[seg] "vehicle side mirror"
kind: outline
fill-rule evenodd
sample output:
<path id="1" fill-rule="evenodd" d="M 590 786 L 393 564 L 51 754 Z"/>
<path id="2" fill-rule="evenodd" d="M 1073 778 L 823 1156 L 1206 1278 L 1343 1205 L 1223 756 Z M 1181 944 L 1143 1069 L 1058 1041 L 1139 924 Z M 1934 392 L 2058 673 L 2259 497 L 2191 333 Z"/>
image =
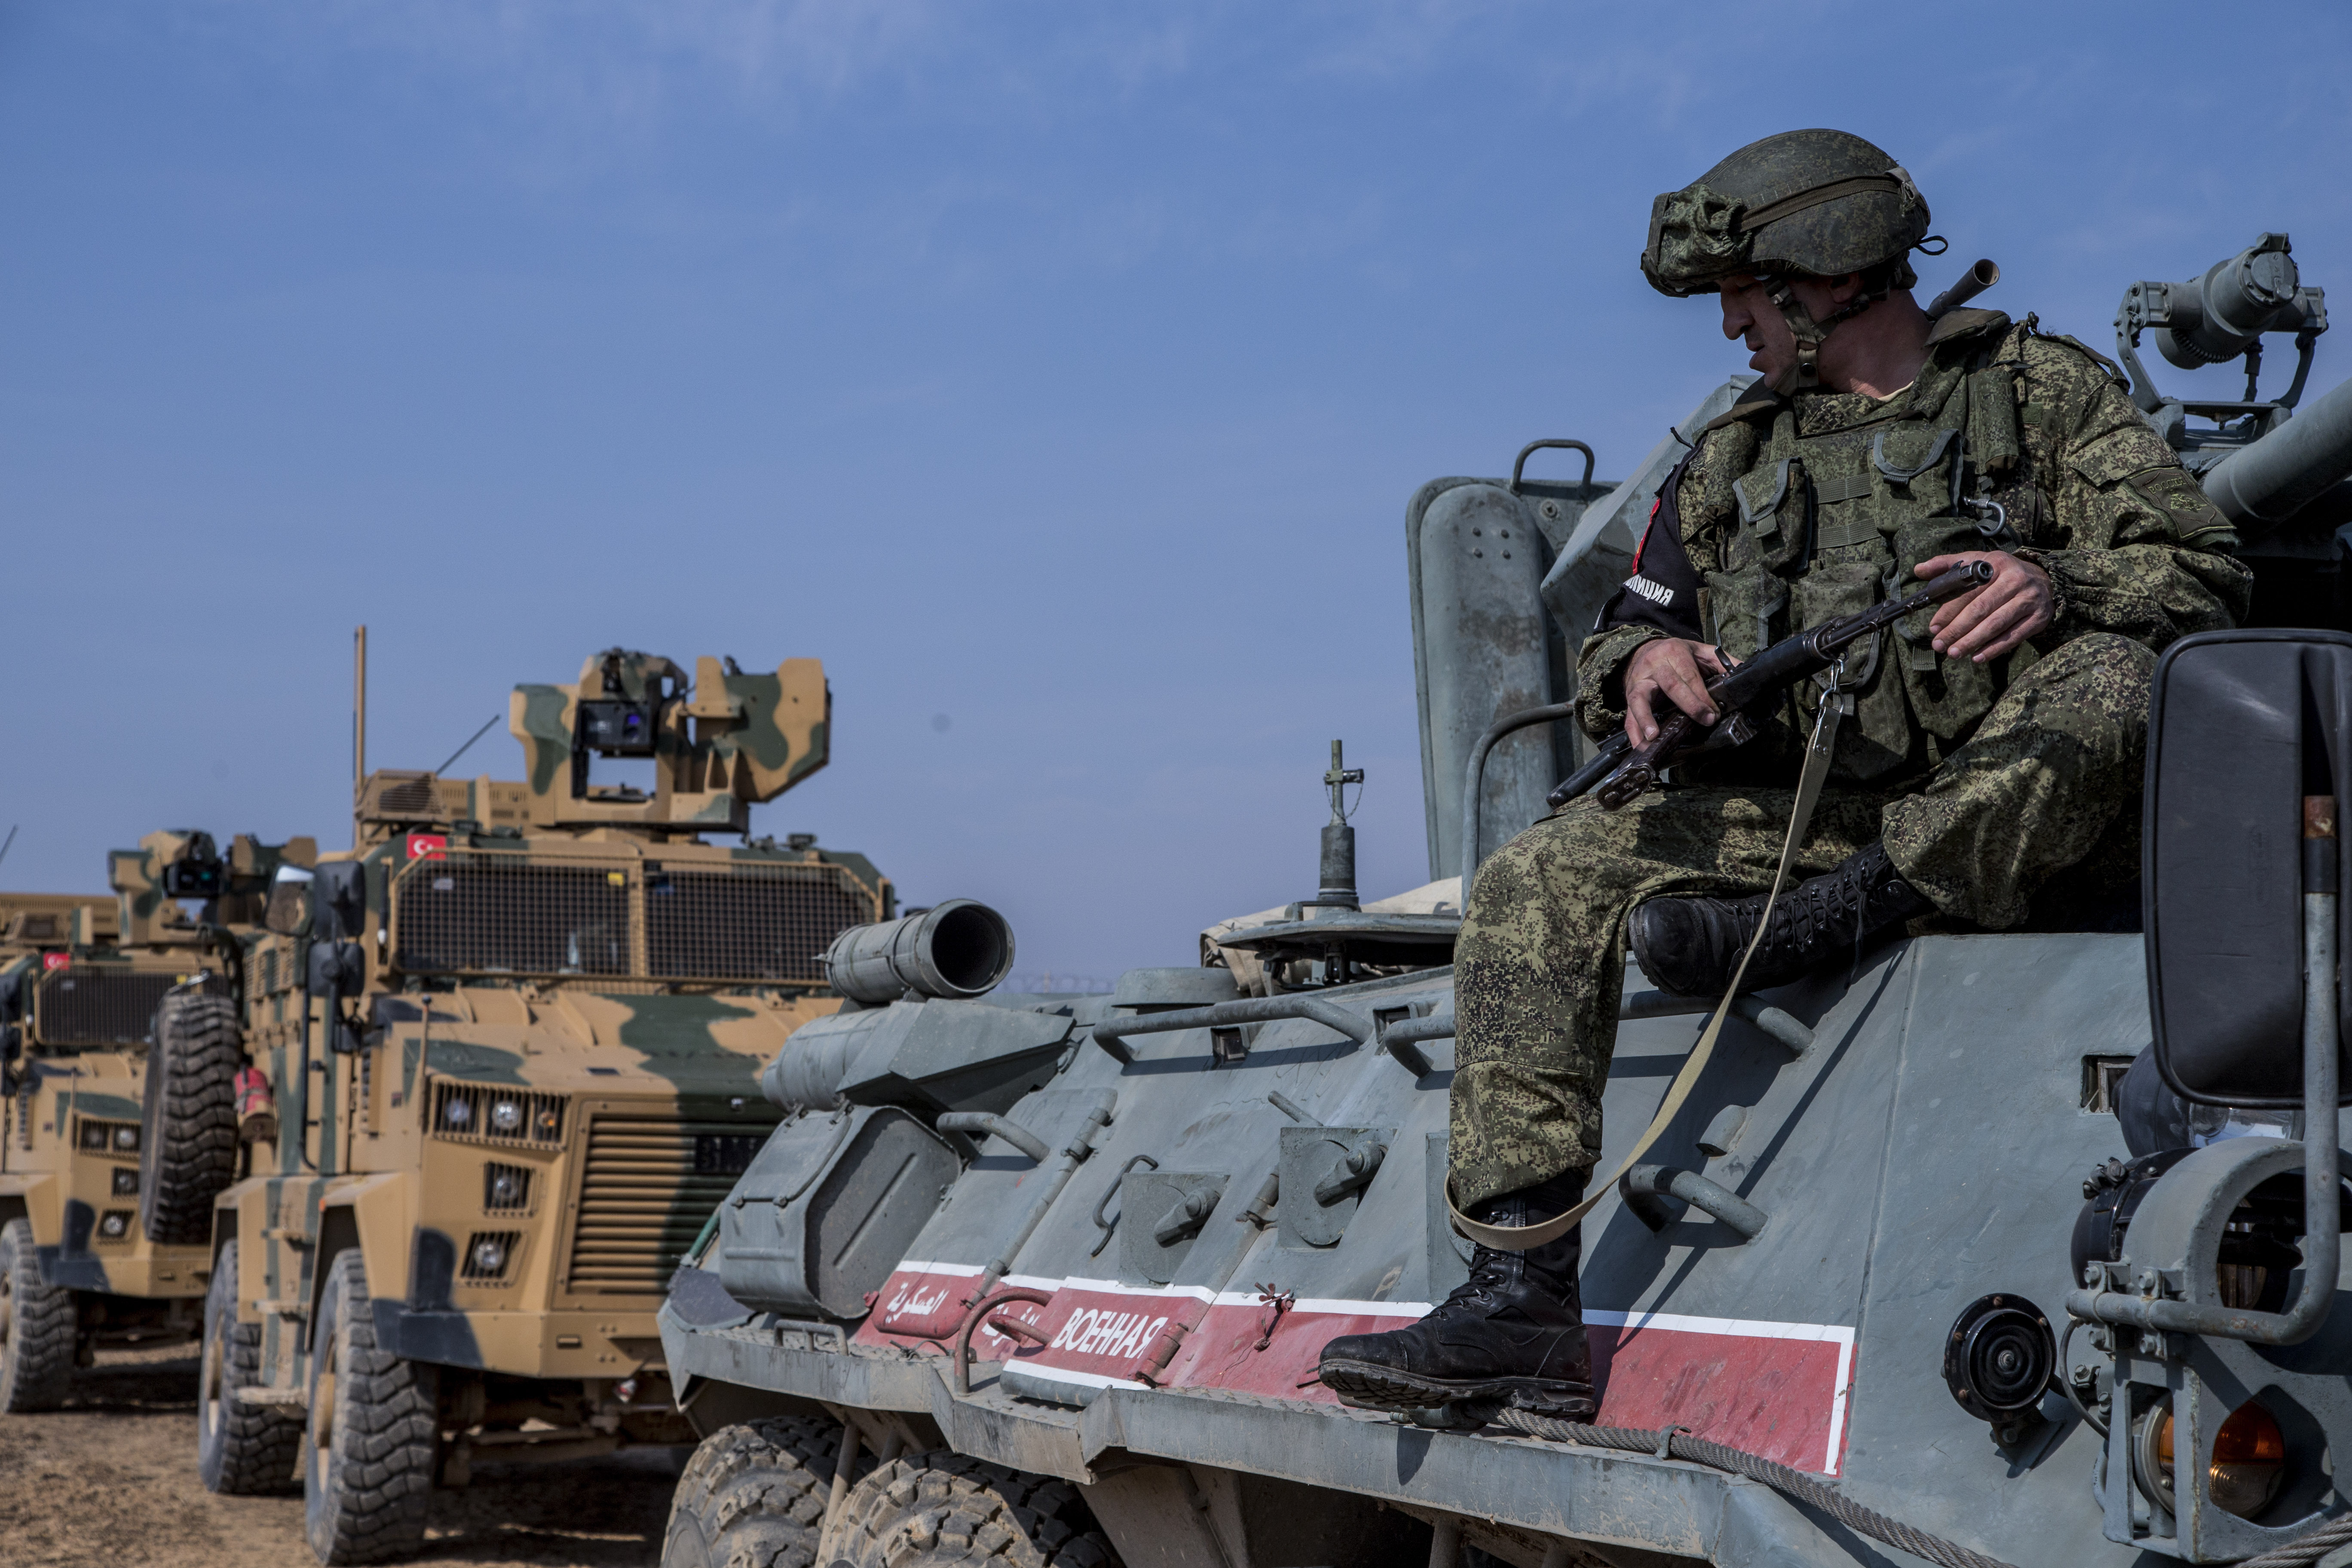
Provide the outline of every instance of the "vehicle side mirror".
<path id="1" fill-rule="evenodd" d="M 314 873 L 294 865 L 280 865 L 274 877 L 263 918 L 264 928 L 279 935 L 297 936 L 303 934 L 310 921 L 310 902 Z"/>
<path id="2" fill-rule="evenodd" d="M 2334 825 L 2334 802 L 2352 793 L 2352 637 L 2320 631 L 2244 630 L 2203 634 L 2174 641 L 2158 663 L 2153 684 L 2144 805 L 2143 884 L 2145 946 L 2156 1062 L 2167 1084 L 2189 1101 L 2253 1108 L 2303 1105 L 2304 894 L 2347 887 L 2351 840 Z M 2323 799 L 2331 837 L 2315 840 L 2306 864 L 2305 800 Z M 2352 1016 L 2352 964 L 2339 965 L 2338 1031 Z M 2347 903 L 2337 900 L 2337 952 L 2352 952 L 2344 919 Z"/>
<path id="3" fill-rule="evenodd" d="M 358 941 L 363 934 L 366 911 L 366 867 L 360 861 L 333 861 L 316 867 L 312 885 L 312 936 L 327 942 Z"/>

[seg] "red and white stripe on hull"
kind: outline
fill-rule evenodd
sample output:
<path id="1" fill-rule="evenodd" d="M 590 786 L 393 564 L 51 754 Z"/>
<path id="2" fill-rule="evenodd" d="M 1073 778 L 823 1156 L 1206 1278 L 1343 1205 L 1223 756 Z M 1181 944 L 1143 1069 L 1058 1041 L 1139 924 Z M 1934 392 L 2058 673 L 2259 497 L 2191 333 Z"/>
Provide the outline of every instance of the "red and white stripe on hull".
<path id="1" fill-rule="evenodd" d="M 1001 1284 L 1052 1293 L 1049 1304 L 1014 1303 L 1001 1310 L 1045 1331 L 1050 1342 L 1035 1347 L 981 1328 L 972 1338 L 976 1358 L 1015 1362 L 1033 1376 L 1085 1387 L 1208 1388 L 1313 1403 L 1337 1403 L 1313 1376 L 1323 1345 L 1337 1336 L 1392 1329 L 1427 1313 L 1429 1303 L 1306 1298 L 1277 1306 L 1260 1294 L 1014 1275 Z M 1601 1405 L 1598 1425 L 1655 1429 L 1667 1425 L 1801 1468 L 1835 1475 L 1841 1461 L 1854 1342 L 1851 1327 L 1592 1310 L 1586 1313 Z M 890 1277 L 854 1340 L 860 1344 L 945 1347 L 981 1273 L 971 1266 L 906 1262 Z M 1146 1363 L 1152 1348 L 1172 1326 L 1185 1331 L 1173 1356 L 1156 1371 Z M 938 1334 L 885 1331 L 892 1324 L 949 1325 Z"/>

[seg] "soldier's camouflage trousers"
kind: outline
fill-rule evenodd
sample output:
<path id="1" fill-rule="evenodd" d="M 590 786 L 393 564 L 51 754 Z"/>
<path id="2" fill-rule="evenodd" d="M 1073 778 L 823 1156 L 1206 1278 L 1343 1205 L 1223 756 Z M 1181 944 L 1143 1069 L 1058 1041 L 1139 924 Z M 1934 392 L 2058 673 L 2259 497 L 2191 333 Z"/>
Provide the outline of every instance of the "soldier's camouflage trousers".
<path id="1" fill-rule="evenodd" d="M 1623 984 L 1626 917 L 1636 904 L 1655 895 L 1748 895 L 1769 888 L 1794 801 L 1793 773 L 1786 788 L 1689 786 L 1654 791 L 1615 813 L 1587 795 L 1496 849 L 1477 871 L 1455 951 L 1456 1045 L 1450 1133 L 1454 1202 L 1464 1206 L 1599 1160 L 1601 1106 Z M 1825 788 L 1790 872 L 1791 881 L 1820 874 L 1881 837 L 1895 867 L 1947 915 L 1991 930 L 2019 924 L 2045 879 L 2083 858 L 2123 814 L 2136 825 L 2153 653 L 2121 637 L 2091 633 L 2033 664 L 1988 713 L 1969 740 L 1906 794 Z"/>

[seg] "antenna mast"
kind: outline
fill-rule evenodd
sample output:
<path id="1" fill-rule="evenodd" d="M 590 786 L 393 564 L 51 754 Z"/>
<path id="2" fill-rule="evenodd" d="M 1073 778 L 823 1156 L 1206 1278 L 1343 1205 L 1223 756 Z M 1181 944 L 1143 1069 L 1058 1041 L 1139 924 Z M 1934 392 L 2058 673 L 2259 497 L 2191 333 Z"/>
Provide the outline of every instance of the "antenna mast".
<path id="1" fill-rule="evenodd" d="M 354 818 L 354 848 L 359 844 L 356 809 L 365 781 L 367 647 L 367 628 L 363 623 L 355 629 L 354 643 L 353 782 Z"/>

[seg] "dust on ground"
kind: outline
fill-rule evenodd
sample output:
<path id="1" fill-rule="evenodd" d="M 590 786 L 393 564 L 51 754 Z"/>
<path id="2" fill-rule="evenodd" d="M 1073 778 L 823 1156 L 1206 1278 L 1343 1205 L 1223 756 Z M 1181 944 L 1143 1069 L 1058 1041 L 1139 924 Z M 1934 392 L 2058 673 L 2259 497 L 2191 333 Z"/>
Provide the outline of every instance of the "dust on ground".
<path id="1" fill-rule="evenodd" d="M 195 1469 L 196 1356 L 193 1344 L 152 1350 L 100 1352 L 97 1366 L 79 1371 L 67 1408 L 43 1415 L 0 1415 L 0 1552 L 9 1564 L 176 1568 L 317 1568 L 303 1537 L 301 1497 L 228 1498 L 205 1491 Z M 419 1563 L 511 1568 L 651 1568 L 656 1563 L 678 1460 L 670 1450 L 652 1449 L 583 1460 L 538 1465 L 477 1465 L 470 1489 L 433 1494 L 428 1541 Z"/>

